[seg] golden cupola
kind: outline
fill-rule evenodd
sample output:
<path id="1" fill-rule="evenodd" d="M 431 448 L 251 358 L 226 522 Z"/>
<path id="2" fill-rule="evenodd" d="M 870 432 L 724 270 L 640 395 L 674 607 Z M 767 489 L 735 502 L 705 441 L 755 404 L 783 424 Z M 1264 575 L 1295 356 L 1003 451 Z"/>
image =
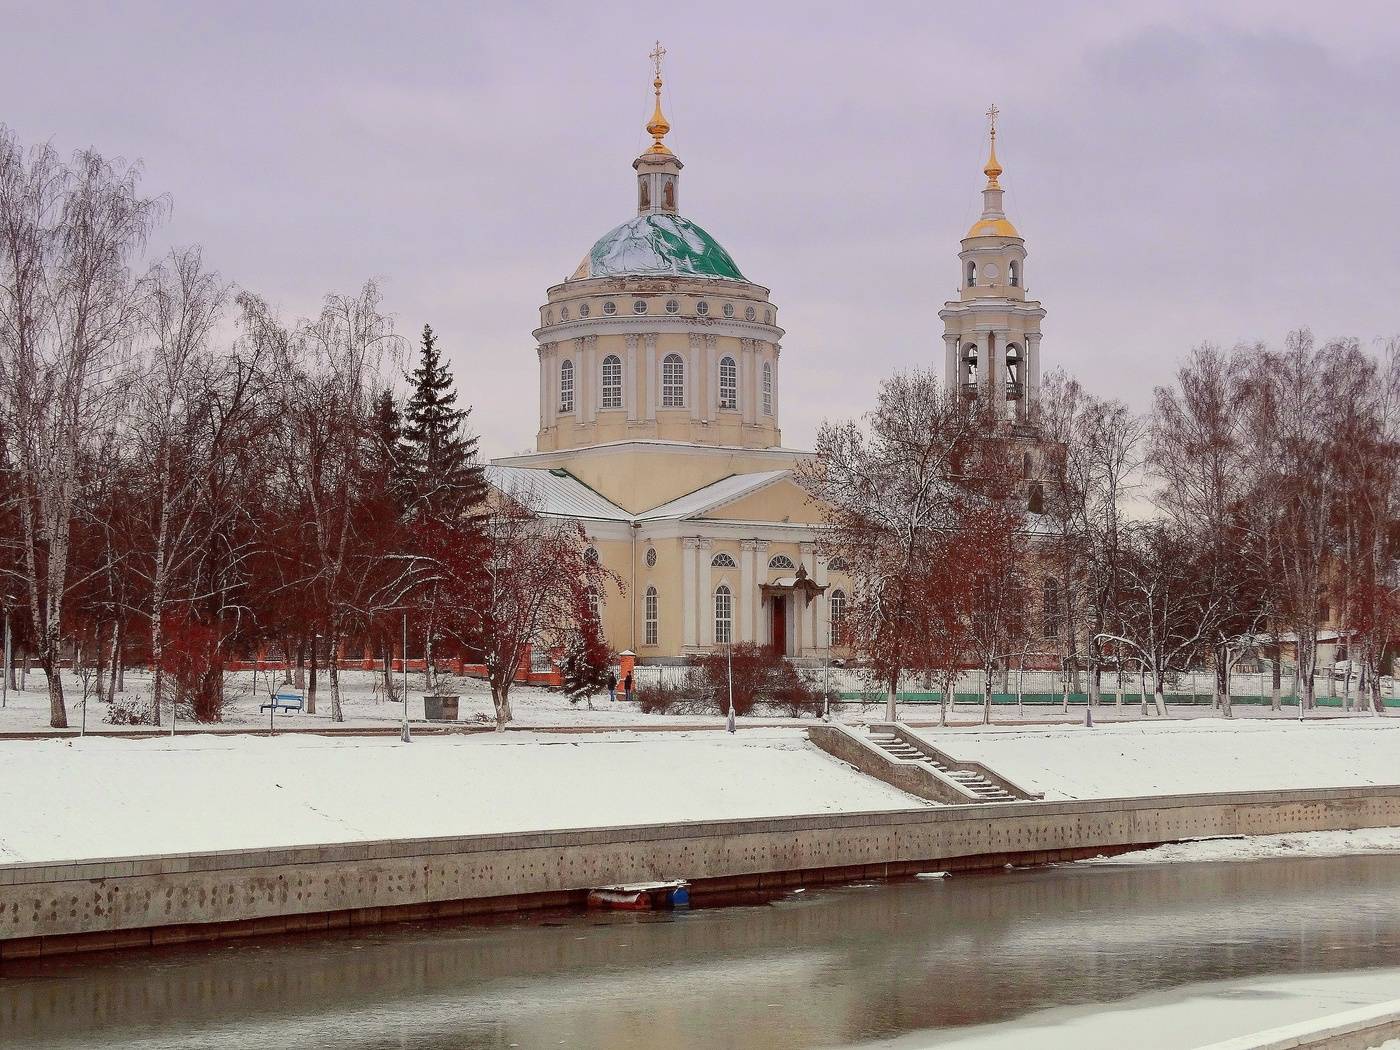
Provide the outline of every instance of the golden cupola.
<path id="1" fill-rule="evenodd" d="M 996 133 L 995 119 L 999 112 L 994 105 L 988 112 L 990 128 L 990 147 L 988 159 L 983 171 L 987 178 L 983 191 L 984 203 L 983 213 L 968 231 L 966 238 L 987 237 L 1008 237 L 1015 238 L 1020 236 L 1013 224 L 1007 219 L 1003 210 L 1003 190 L 998 180 L 1004 170 L 997 159 L 995 147 Z"/>

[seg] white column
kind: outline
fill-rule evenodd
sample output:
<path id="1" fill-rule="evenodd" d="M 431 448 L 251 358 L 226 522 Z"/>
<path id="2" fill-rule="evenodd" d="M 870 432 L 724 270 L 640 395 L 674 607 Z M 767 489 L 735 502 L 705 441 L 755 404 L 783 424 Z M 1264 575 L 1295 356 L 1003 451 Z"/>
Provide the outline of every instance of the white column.
<path id="1" fill-rule="evenodd" d="M 829 585 L 828 561 L 825 556 L 814 554 L 814 565 L 811 571 L 814 581 L 819 585 L 827 586 L 829 588 L 815 599 L 816 615 L 814 647 L 820 650 L 827 650 L 830 644 Z"/>
<path id="2" fill-rule="evenodd" d="M 779 360 L 782 347 L 777 344 L 773 344 L 772 364 L 773 368 L 773 410 L 772 415 L 773 425 L 776 429 L 779 425 L 780 411 L 780 377 Z"/>
<path id="3" fill-rule="evenodd" d="M 980 397 L 990 398 L 991 394 L 990 384 L 993 376 L 990 346 L 990 334 L 986 332 L 978 332 L 976 336 L 978 352 L 978 362 L 980 371 L 978 379 L 978 393 Z"/>
<path id="4" fill-rule="evenodd" d="M 959 338 L 956 333 L 944 334 L 945 346 L 945 381 L 949 394 L 956 394 L 960 388 L 959 345 Z"/>
<path id="5" fill-rule="evenodd" d="M 637 350 L 638 336 L 629 334 L 626 338 L 626 371 L 623 387 L 624 404 L 627 412 L 627 418 L 630 423 L 636 421 L 638 399 L 637 392 L 639 380 L 637 369 L 638 354 Z"/>
<path id="6" fill-rule="evenodd" d="M 539 426 L 542 431 L 550 426 L 549 401 L 549 365 L 547 352 L 545 347 L 542 345 L 536 348 L 540 371 L 539 375 L 540 385 L 539 420 Z"/>
<path id="7" fill-rule="evenodd" d="M 651 421 L 656 419 L 659 400 L 660 372 L 660 363 L 657 358 L 656 337 L 653 333 L 644 336 L 644 350 L 642 357 L 643 378 L 646 402 L 646 418 Z"/>
<path id="8" fill-rule="evenodd" d="M 709 538 L 700 538 L 697 543 L 696 554 L 699 600 L 700 644 L 706 647 L 714 646 L 714 608 L 712 574 L 713 541 Z"/>
<path id="9" fill-rule="evenodd" d="M 585 422 L 595 422 L 599 403 L 600 367 L 597 358 L 597 336 L 591 335 L 582 339 L 583 350 L 582 356 L 587 362 L 586 374 L 587 382 L 583 392 L 586 392 L 586 413 Z"/>
<path id="10" fill-rule="evenodd" d="M 684 646 L 694 646 L 698 644 L 696 625 L 696 557 L 699 541 L 699 537 L 684 537 L 682 544 L 683 594 L 683 637 L 682 642 Z"/>
<path id="11" fill-rule="evenodd" d="M 736 637 L 740 642 L 756 642 L 754 596 L 758 592 L 755 576 L 756 540 L 742 540 L 740 544 L 740 592 L 735 597 L 738 633 Z"/>
<path id="12" fill-rule="evenodd" d="M 1038 400 L 1040 385 L 1040 349 L 1041 333 L 1028 333 L 1026 337 L 1028 359 L 1027 364 L 1027 408 L 1028 414 L 1033 412 Z"/>
<path id="13" fill-rule="evenodd" d="M 715 336 L 706 334 L 704 338 L 707 381 L 709 392 L 707 400 L 708 407 L 707 416 L 711 421 L 717 421 L 719 417 L 719 393 L 717 340 Z"/>
<path id="14" fill-rule="evenodd" d="M 703 356 L 701 335 L 692 332 L 689 336 L 689 345 L 686 382 L 686 399 L 692 420 L 700 420 L 702 407 L 701 401 L 703 388 L 702 380 Z"/>
<path id="15" fill-rule="evenodd" d="M 757 374 L 759 366 L 757 362 L 758 352 L 764 344 L 753 339 L 743 338 L 741 342 L 740 358 L 738 362 L 738 374 L 740 378 L 740 395 L 739 405 L 743 422 L 752 424 L 758 422 L 755 415 L 758 398 Z"/>
<path id="16" fill-rule="evenodd" d="M 767 581 L 768 572 L 767 568 L 769 541 L 762 539 L 753 540 L 754 546 L 754 559 L 756 574 L 755 583 L 748 598 L 753 614 L 753 620 L 756 642 L 767 643 L 769 627 L 763 616 L 761 585 Z"/>

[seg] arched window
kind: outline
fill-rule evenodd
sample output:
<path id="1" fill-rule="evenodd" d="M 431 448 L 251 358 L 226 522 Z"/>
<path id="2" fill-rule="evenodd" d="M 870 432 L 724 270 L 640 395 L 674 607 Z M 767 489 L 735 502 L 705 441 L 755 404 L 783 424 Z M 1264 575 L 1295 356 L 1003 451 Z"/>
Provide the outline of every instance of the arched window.
<path id="1" fill-rule="evenodd" d="M 762 402 L 764 415 L 773 415 L 773 372 L 771 363 L 765 362 L 762 369 Z"/>
<path id="2" fill-rule="evenodd" d="M 620 357 L 616 355 L 609 355 L 602 361 L 601 376 L 601 409 L 619 409 L 623 407 L 622 364 Z"/>
<path id="3" fill-rule="evenodd" d="M 1020 283 L 1020 264 L 1015 260 L 1011 260 L 1008 265 L 1008 278 L 1010 287 L 1019 287 Z"/>
<path id="4" fill-rule="evenodd" d="M 1044 513 L 1044 495 L 1042 483 L 1037 481 L 1031 483 L 1028 490 L 1027 509 L 1029 513 L 1040 514 Z"/>
<path id="5" fill-rule="evenodd" d="M 1058 581 L 1053 578 L 1047 577 L 1043 583 L 1042 634 L 1045 639 L 1054 639 L 1059 637 L 1060 629 L 1060 591 Z"/>
<path id="6" fill-rule="evenodd" d="M 975 261 L 969 260 L 966 265 L 966 287 L 970 288 L 976 286 L 976 277 L 977 269 Z"/>
<path id="7" fill-rule="evenodd" d="M 976 385 L 978 381 L 978 352 L 975 344 L 967 344 L 964 348 L 963 365 L 963 383 Z"/>
<path id="8" fill-rule="evenodd" d="M 1006 380 L 1009 385 L 1019 384 L 1021 380 L 1021 364 L 1019 348 L 1013 343 L 1008 345 L 1005 358 L 1006 370 Z"/>
<path id="9" fill-rule="evenodd" d="M 1022 458 L 1022 474 L 1024 480 L 1030 480 L 1034 472 L 1032 458 L 1030 452 L 1024 452 Z"/>
<path id="10" fill-rule="evenodd" d="M 723 568 L 733 568 L 737 567 L 735 561 L 732 556 L 724 552 L 720 552 L 713 557 L 712 562 L 712 567 Z"/>
<path id="11" fill-rule="evenodd" d="M 601 600 L 599 592 L 594 586 L 590 585 L 587 589 L 588 614 L 592 622 L 596 625 L 600 620 L 600 606 Z"/>
<path id="12" fill-rule="evenodd" d="M 847 597 L 842 589 L 834 589 L 831 594 L 829 600 L 830 622 L 830 645 L 835 646 L 845 645 L 847 636 Z"/>
<path id="13" fill-rule="evenodd" d="M 778 554 L 771 559 L 769 565 L 769 569 L 794 569 L 795 565 L 787 555 Z"/>
<path id="14" fill-rule="evenodd" d="M 644 600 L 644 644 L 654 646 L 658 644 L 658 595 L 657 590 L 653 585 L 646 589 Z"/>
<path id="15" fill-rule="evenodd" d="M 843 557 L 838 556 L 831 559 L 828 566 L 830 571 L 845 572 L 849 568 L 847 560 Z"/>
<path id="16" fill-rule="evenodd" d="M 737 408 L 737 367 L 735 361 L 732 357 L 726 356 L 720 360 L 719 369 L 719 405 L 721 409 L 728 409 L 732 410 Z"/>
<path id="17" fill-rule="evenodd" d="M 574 409 L 574 366 L 571 360 L 566 359 L 560 364 L 559 381 L 559 412 L 564 413 L 572 413 Z"/>
<path id="18" fill-rule="evenodd" d="M 732 639 L 732 616 L 733 612 L 732 595 L 727 585 L 721 584 L 714 593 L 714 640 L 716 644 L 729 644 Z"/>
<path id="19" fill-rule="evenodd" d="M 672 353 L 664 357 L 662 371 L 662 407 L 685 407 L 685 368 L 683 360 L 680 355 Z"/>

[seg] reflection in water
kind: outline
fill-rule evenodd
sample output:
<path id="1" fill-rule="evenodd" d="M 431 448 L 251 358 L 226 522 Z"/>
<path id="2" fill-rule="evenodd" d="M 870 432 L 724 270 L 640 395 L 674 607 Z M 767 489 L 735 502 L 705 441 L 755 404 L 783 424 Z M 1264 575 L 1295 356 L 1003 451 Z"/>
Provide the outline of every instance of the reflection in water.
<path id="1" fill-rule="evenodd" d="M 1148 867 L 1067 867 L 792 894 L 767 905 L 666 914 L 538 916 L 495 924 L 433 924 L 303 938 L 282 938 L 117 955 L 10 964 L 0 973 L 0 1042 L 6 1047 L 298 1047 L 493 1048 L 553 1046 L 631 1048 L 719 1046 L 774 1049 L 847 1045 L 916 1031 L 1006 1020 L 1049 1006 L 1102 1002 L 1192 982 L 1277 973 L 1308 973 L 1400 965 L 1400 856 L 1377 856 Z"/>

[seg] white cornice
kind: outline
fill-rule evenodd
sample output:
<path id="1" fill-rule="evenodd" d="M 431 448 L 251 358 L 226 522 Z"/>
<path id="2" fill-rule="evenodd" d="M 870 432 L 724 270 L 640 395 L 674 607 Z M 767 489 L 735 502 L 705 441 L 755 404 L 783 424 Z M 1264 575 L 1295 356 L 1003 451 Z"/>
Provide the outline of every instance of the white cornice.
<path id="1" fill-rule="evenodd" d="M 774 325 L 733 318 L 705 318 L 669 314 L 619 315 L 560 321 L 538 328 L 532 334 L 537 343 L 553 343 L 591 335 L 627 335 L 631 334 L 700 333 L 738 338 L 750 338 L 772 343 L 780 342 L 786 331 Z"/>

